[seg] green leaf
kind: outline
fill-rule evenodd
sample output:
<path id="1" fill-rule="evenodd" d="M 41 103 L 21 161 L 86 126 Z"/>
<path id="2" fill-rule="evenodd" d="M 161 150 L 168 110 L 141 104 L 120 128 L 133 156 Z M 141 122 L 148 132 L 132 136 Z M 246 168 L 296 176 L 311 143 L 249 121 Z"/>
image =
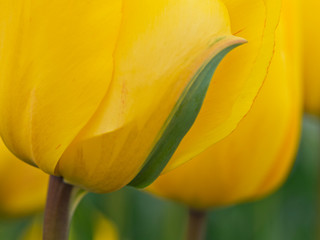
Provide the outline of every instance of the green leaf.
<path id="1" fill-rule="evenodd" d="M 233 49 L 243 43 L 243 41 L 238 39 L 225 47 L 220 51 L 201 67 L 186 87 L 180 97 L 166 121 L 161 132 L 162 134 L 146 160 L 144 166 L 138 174 L 128 185 L 139 188 L 144 188 L 153 182 L 160 174 L 167 164 L 185 135 L 193 124 L 200 110 L 213 75 L 218 65 L 225 55 Z M 217 41 L 219 42 L 225 38 L 222 38 Z"/>

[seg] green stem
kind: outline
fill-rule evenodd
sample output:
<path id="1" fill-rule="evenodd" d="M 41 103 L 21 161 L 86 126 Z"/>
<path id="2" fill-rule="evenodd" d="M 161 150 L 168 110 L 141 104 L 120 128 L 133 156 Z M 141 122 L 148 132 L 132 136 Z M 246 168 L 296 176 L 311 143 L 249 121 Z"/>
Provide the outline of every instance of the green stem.
<path id="1" fill-rule="evenodd" d="M 85 194 L 85 192 L 71 185 L 64 182 L 62 177 L 50 176 L 49 184 L 48 188 L 47 199 L 44 218 L 43 235 L 43 240 L 68 240 L 70 222 L 74 211 L 77 205 Z"/>
<path id="2" fill-rule="evenodd" d="M 207 215 L 206 211 L 199 210 L 193 209 L 189 209 L 189 216 L 188 229 L 188 233 L 187 240 L 201 240 L 205 239 L 206 228 L 207 222 Z"/>

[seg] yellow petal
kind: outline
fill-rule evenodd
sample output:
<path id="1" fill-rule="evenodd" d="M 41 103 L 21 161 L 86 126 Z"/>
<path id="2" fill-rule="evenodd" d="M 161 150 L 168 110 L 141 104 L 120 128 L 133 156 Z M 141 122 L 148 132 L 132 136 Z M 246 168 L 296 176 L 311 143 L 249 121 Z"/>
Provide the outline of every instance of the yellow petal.
<path id="1" fill-rule="evenodd" d="M 230 15 L 232 33 L 247 40 L 249 43 L 233 51 L 223 59 L 214 76 L 202 108 L 195 123 L 183 140 L 167 166 L 165 173 L 192 158 L 229 134 L 237 125 L 250 108 L 254 99 L 266 76 L 274 50 L 274 39 L 275 30 L 279 21 L 279 17 L 281 5 L 281 1 L 277 0 L 224 0 Z"/>
<path id="2" fill-rule="evenodd" d="M 0 141 L 0 215 L 4 215 L 13 217 L 29 215 L 43 209 L 46 197 L 48 176 L 39 170 L 20 161 L 11 153 L 10 153 L 1 140 Z"/>
<path id="3" fill-rule="evenodd" d="M 286 178 L 292 164 L 292 160 L 295 156 L 295 151 L 300 132 L 301 116 L 301 106 L 302 102 L 301 100 L 304 96 L 302 93 L 303 86 L 301 79 L 303 79 L 303 67 L 301 67 L 304 61 L 302 57 L 304 48 L 302 44 L 304 35 L 300 24 L 303 17 L 301 13 L 301 6 L 302 2 L 299 0 L 284 0 L 283 4 L 282 19 L 280 23 L 278 36 L 282 33 L 285 37 L 281 46 L 283 49 L 282 56 L 287 64 L 285 72 L 292 80 L 291 89 L 293 102 L 291 107 L 293 108 L 291 118 L 282 148 L 279 151 L 278 161 L 274 161 L 272 168 L 269 169 L 268 176 L 264 179 L 266 179 L 257 189 L 257 198 L 268 193 L 280 185 Z M 297 84 L 293 84 L 297 81 Z"/>
<path id="4" fill-rule="evenodd" d="M 303 39 L 303 66 L 304 88 L 304 93 L 305 107 L 307 112 L 320 116 L 320 85 L 319 64 L 320 48 L 318 45 L 318 41 L 320 34 L 316 26 L 320 26 L 320 18 L 318 10 L 320 9 L 320 1 L 310 0 L 305 1 L 301 1 L 302 18 L 301 18 L 303 34 L 302 33 Z"/>
<path id="5" fill-rule="evenodd" d="M 99 192 L 111 191 L 119 188 L 130 182 L 137 174 L 142 167 L 156 142 L 162 127 L 187 84 L 205 62 L 213 56 L 216 51 L 216 43 L 226 36 L 230 35 L 228 15 L 224 6 L 217 0 L 210 1 L 202 0 L 156 1 L 141 0 L 137 1 L 126 1 L 123 6 L 123 15 L 117 48 L 115 52 L 115 64 L 114 77 L 109 91 L 99 108 L 88 124 L 78 136 L 62 157 L 55 173 L 62 175 L 69 182 Z"/>
<path id="6" fill-rule="evenodd" d="M 297 145 L 299 135 L 301 114 L 301 101 L 299 40 L 296 36 L 296 28 L 293 19 L 295 15 L 291 12 L 299 9 L 292 6 L 286 6 L 282 19 L 277 31 L 275 54 L 270 67 L 267 78 L 250 111 L 231 135 L 208 149 L 184 165 L 162 176 L 150 186 L 148 190 L 158 195 L 185 203 L 191 206 L 201 208 L 233 204 L 242 201 L 256 198 L 266 194 L 273 190 L 285 179 L 292 164 Z M 291 0 L 287 4 L 293 4 Z"/>
<path id="7" fill-rule="evenodd" d="M 7 146 L 18 156 L 26 161 L 37 165 L 46 172 L 53 174 L 58 160 L 66 148 L 95 112 L 107 91 L 112 77 L 113 67 L 113 55 L 119 31 L 121 16 L 121 1 L 103 0 L 88 1 L 84 0 L 51 1 L 47 0 L 2 0 L 0 4 L 0 98 L 0 132 Z"/>

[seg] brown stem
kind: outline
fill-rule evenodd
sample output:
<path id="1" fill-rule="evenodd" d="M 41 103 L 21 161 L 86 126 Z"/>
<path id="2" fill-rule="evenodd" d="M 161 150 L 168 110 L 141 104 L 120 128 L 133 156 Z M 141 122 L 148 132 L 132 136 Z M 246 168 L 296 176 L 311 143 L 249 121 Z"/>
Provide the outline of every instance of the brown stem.
<path id="1" fill-rule="evenodd" d="M 71 218 L 72 206 L 71 205 L 74 186 L 64 183 L 62 177 L 50 176 L 49 184 L 48 188 L 47 199 L 45 210 L 43 232 L 43 240 L 67 240 L 69 231 L 69 225 Z"/>
<path id="2" fill-rule="evenodd" d="M 187 240 L 203 240 L 205 237 L 207 221 L 207 216 L 206 211 L 199 210 L 193 209 L 189 209 L 189 216 L 188 229 L 188 233 Z"/>

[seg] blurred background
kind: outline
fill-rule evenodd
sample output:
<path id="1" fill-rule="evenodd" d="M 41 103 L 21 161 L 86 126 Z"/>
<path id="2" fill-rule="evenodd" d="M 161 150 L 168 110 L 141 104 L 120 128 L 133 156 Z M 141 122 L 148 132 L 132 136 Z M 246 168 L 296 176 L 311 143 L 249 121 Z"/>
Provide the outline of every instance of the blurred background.
<path id="1" fill-rule="evenodd" d="M 284 185 L 276 192 L 264 199 L 257 201 L 224 208 L 212 209 L 208 217 L 207 239 L 222 240 L 248 240 L 252 239 L 257 240 L 309 240 L 320 239 L 320 216 L 320 120 L 309 116 L 304 117 L 302 136 L 298 155 L 290 175 Z M 115 193 L 99 195 L 90 193 L 83 199 L 75 213 L 71 228 L 71 235 L 78 240 L 93 240 L 97 212 L 102 213 L 116 229 L 119 239 L 124 240 L 184 240 L 187 221 L 187 208 L 177 203 L 166 201 L 128 187 Z M 0 239 L 12 240 L 23 239 L 24 234 L 28 230 L 35 218 L 42 218 L 42 212 L 37 215 L 20 219 L 0 218 Z"/>

